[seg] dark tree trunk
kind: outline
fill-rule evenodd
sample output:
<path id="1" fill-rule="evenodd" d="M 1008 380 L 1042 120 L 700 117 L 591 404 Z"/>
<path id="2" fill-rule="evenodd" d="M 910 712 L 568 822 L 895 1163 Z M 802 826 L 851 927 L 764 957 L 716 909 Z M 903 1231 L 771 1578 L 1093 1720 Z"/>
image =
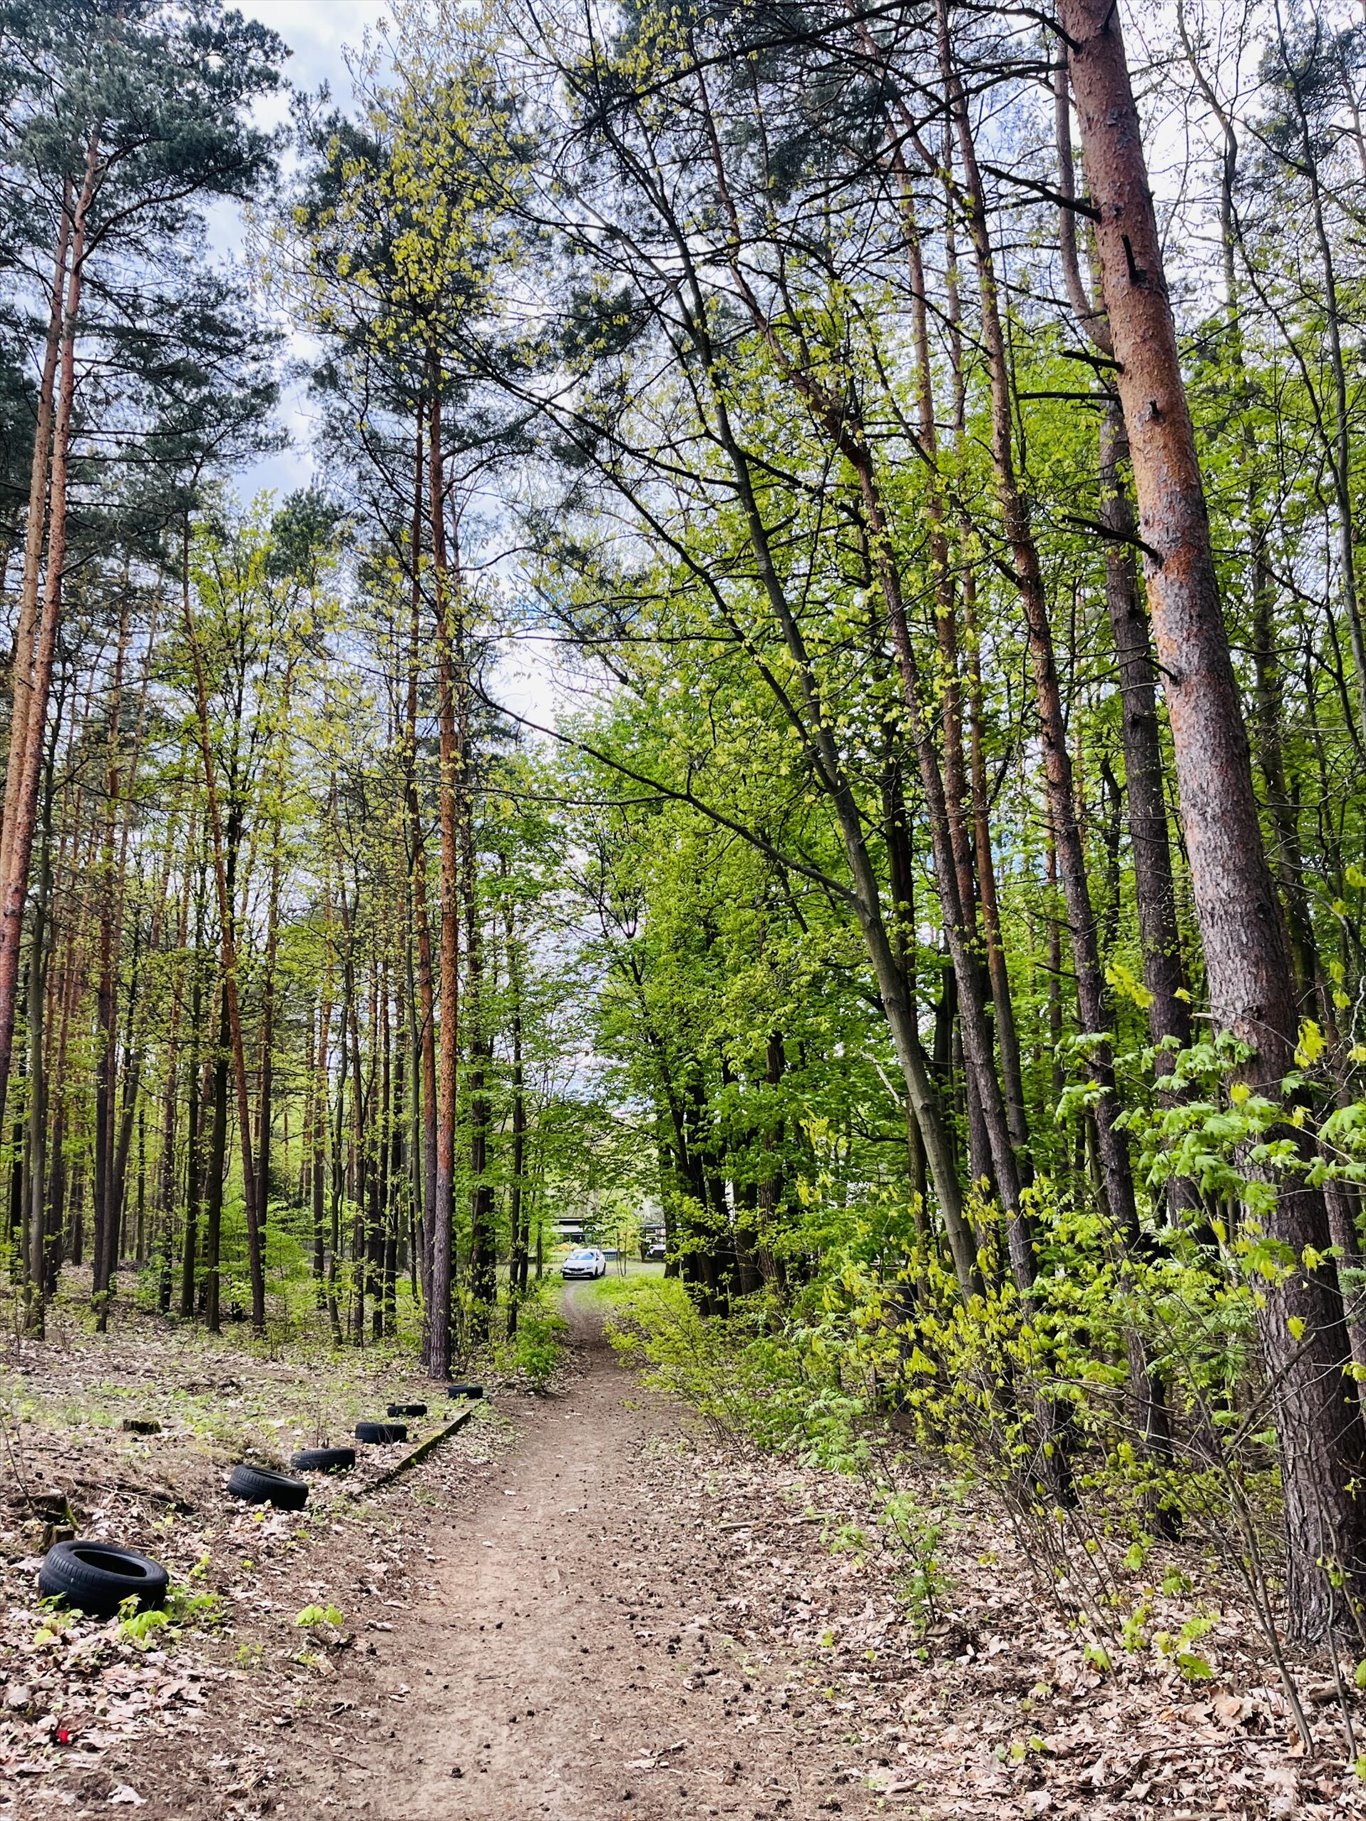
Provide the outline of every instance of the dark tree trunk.
<path id="1" fill-rule="evenodd" d="M 158 1311 L 163 1314 L 170 1313 L 173 1291 L 175 1215 L 177 1183 L 177 1122 L 180 1040 L 183 999 L 182 969 L 177 961 L 172 977 L 172 998 L 162 1096 L 160 1179 L 158 1195 L 160 1267 L 158 1285 Z M 187 876 L 181 890 L 176 945 L 178 956 L 185 953 L 188 934 L 190 892 Z M 192 828 L 187 844 L 192 852 L 195 840 Z"/>
<path id="2" fill-rule="evenodd" d="M 47 1292 L 47 1260 L 45 1150 L 47 1121 L 47 1086 L 44 1039 L 51 882 L 52 815 L 54 794 L 53 753 L 49 748 L 44 791 L 37 885 L 34 896 L 29 959 L 27 1021 L 29 1093 L 28 1097 L 26 1167 L 28 1269 L 25 1286 L 27 1302 L 24 1324 L 28 1333 L 41 1337 L 44 1333 Z"/>
<path id="3" fill-rule="evenodd" d="M 267 927 L 261 987 L 261 1011 L 257 1118 L 256 1197 L 261 1227 L 264 1231 L 268 1217 L 271 1181 L 274 1109 L 274 1060 L 278 942 L 281 877 L 280 846 L 281 831 L 278 815 L 272 826 L 270 869 L 267 911 Z"/>
<path id="4" fill-rule="evenodd" d="M 471 1193 L 471 1239 L 469 1269 L 473 1339 L 480 1344 L 488 1339 L 497 1298 L 497 1263 L 494 1189 L 488 1178 L 488 1140 L 492 1111 L 487 1088 L 493 1044 L 485 1024 L 489 1013 L 485 988 L 483 933 L 479 916 L 467 713 L 461 712 L 464 788 L 461 805 L 462 845 L 462 886 L 464 905 L 466 960 L 466 1028 L 469 1033 L 469 1149 Z M 469 692 L 462 686 L 462 701 Z"/>
<path id="5" fill-rule="evenodd" d="M 203 958 L 207 916 L 206 893 L 206 868 L 201 848 L 198 863 L 195 896 L 195 942 L 191 957 L 190 1039 L 186 1076 L 187 1101 L 185 1221 L 183 1234 L 179 1309 L 182 1317 L 189 1320 L 195 1314 L 197 1298 L 199 1220 L 203 1190 L 203 1157 L 202 1112 L 207 1100 L 202 1057 L 204 1038 L 204 979 Z"/>
<path id="6" fill-rule="evenodd" d="M 254 1333 L 265 1332 L 265 1281 L 248 1077 L 239 995 L 236 898 L 236 870 L 242 831 L 242 810 L 235 779 L 230 779 L 230 797 L 225 829 L 211 735 L 207 676 L 192 607 L 188 569 L 188 521 L 182 578 L 182 616 L 192 661 L 199 746 L 204 769 L 206 814 L 219 912 L 223 987 L 238 1118 L 251 1292 L 251 1320 Z M 241 697 L 236 705 L 240 717 Z"/>
<path id="7" fill-rule="evenodd" d="M 93 1194 L 94 1225 L 92 1286 L 99 1332 L 105 1329 L 117 1258 L 117 1208 L 115 1199 L 116 1095 L 118 1076 L 117 1012 L 121 937 L 121 884 L 116 863 L 116 837 L 121 775 L 120 746 L 123 678 L 131 607 L 126 565 L 110 699 L 99 903 L 99 973 L 97 993 L 98 1059 L 96 1069 L 94 1175 Z"/>
<path id="8" fill-rule="evenodd" d="M 529 1234 L 525 1220 L 526 1204 L 524 1181 L 526 1166 L 527 1113 L 523 1049 L 523 974 L 520 941 L 513 902 L 509 896 L 504 914 L 511 1034 L 511 1177 L 509 1189 L 510 1246 L 508 1332 L 510 1337 L 516 1334 L 519 1303 L 526 1296 L 529 1260 Z"/>
<path id="9" fill-rule="evenodd" d="M 404 731 L 404 796 L 413 933 L 416 939 L 416 997 L 413 1008 L 414 1177 L 422 1235 L 422 1288 L 424 1309 L 431 1304 L 430 1278 L 437 1193 L 437 1044 L 433 946 L 428 901 L 427 858 L 417 774 L 418 681 L 422 662 L 422 620 L 423 602 L 421 572 L 424 473 L 422 408 L 417 408 L 413 513 L 410 535 L 411 581 L 410 614 Z M 424 1321 L 424 1359 L 430 1339 L 430 1325 Z"/>
<path id="10" fill-rule="evenodd" d="M 319 1012 L 318 1036 L 313 1089 L 313 1111 L 310 1132 L 311 1156 L 310 1175 L 313 1251 L 313 1272 L 319 1308 L 325 1306 L 326 1198 L 327 1133 L 329 1117 L 329 1044 L 332 1004 L 329 996 L 323 999 Z"/>
<path id="11" fill-rule="evenodd" d="M 205 1323 L 211 1333 L 221 1330 L 220 1284 L 221 1230 L 227 1161 L 228 1098 L 230 1031 L 226 985 L 221 983 L 218 989 L 219 1013 L 217 1037 L 211 1070 L 212 1090 L 211 1118 L 206 1169 L 207 1191 L 205 1202 L 203 1299 Z"/>

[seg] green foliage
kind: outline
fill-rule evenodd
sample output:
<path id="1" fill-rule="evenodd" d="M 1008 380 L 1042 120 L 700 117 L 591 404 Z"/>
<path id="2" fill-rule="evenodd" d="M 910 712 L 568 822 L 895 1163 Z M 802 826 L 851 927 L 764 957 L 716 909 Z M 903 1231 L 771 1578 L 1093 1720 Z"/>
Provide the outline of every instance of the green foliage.
<path id="1" fill-rule="evenodd" d="M 905 1564 L 899 1587 L 909 1618 L 918 1635 L 923 1637 L 940 1619 L 943 1601 L 950 1585 L 938 1554 L 946 1529 L 942 1518 L 926 1509 L 917 1493 L 909 1488 L 885 1492 L 883 1503 L 883 1523 Z"/>
<path id="2" fill-rule="evenodd" d="M 1215 1672 L 1204 1657 L 1192 1651 L 1190 1646 L 1207 1635 L 1217 1623 L 1218 1615 L 1196 1614 L 1187 1619 L 1175 1635 L 1162 1631 L 1153 1638 L 1154 1646 L 1160 1655 L 1173 1661 L 1183 1678 L 1188 1681 L 1199 1682 L 1212 1679 Z"/>
<path id="3" fill-rule="evenodd" d="M 15 1071 L 5 1147 L 50 1096 L 52 1203 L 71 1218 L 115 1115 L 127 1230 L 156 1229 L 135 1290 L 143 1317 L 179 1304 L 176 1247 L 199 1220 L 183 1313 L 211 1281 L 227 1310 L 249 1298 L 243 1135 L 228 1139 L 217 1023 L 228 953 L 247 1030 L 243 1122 L 273 1143 L 265 1203 L 266 1351 L 319 1335 L 385 1362 L 409 1355 L 424 1321 L 417 1246 L 427 1042 L 458 1043 L 451 1243 L 470 1260 L 475 1206 L 522 1266 L 564 1213 L 595 1237 L 631 1240 L 657 1202 L 678 1276 L 604 1286 L 615 1345 L 721 1434 L 864 1479 L 905 1563 L 907 1608 L 923 1633 L 942 1601 L 943 1517 L 912 1499 L 899 1450 L 998 1493 L 1096 1655 L 1153 1646 L 1191 1680 L 1209 1667 L 1162 1605 L 1193 1590 L 1152 1554 L 1179 1517 L 1266 1588 L 1265 1516 L 1277 1506 L 1277 1382 L 1260 1357 L 1267 1333 L 1316 1341 L 1286 1298 L 1306 1272 L 1366 1285 L 1349 1242 L 1366 1170 L 1363 812 L 1350 562 L 1364 473 L 1360 388 L 1332 403 L 1320 369 L 1362 290 L 1358 205 L 1336 149 L 1355 145 L 1356 37 L 1315 65 L 1298 129 L 1284 41 L 1239 101 L 1239 238 L 1218 305 L 1198 265 L 1174 284 L 1222 595 L 1300 1011 L 1269 1070 L 1248 1007 L 1235 1038 L 1211 1021 L 1187 851 L 1138 828 L 1132 690 L 1111 611 L 1124 541 L 1103 537 L 1102 391 L 1079 375 L 1052 233 L 1005 235 L 1011 191 L 988 166 L 987 241 L 1008 246 L 1005 401 L 992 392 L 979 327 L 996 287 L 970 272 L 975 206 L 957 249 L 879 148 L 914 149 L 885 109 L 904 76 L 930 100 L 940 57 L 917 15 L 887 37 L 885 83 L 834 8 L 818 56 L 768 8 L 636 6 L 585 15 L 407 0 L 355 59 L 356 110 L 302 104 L 288 197 L 261 234 L 263 272 L 314 342 L 335 493 L 240 505 L 204 477 L 258 441 L 271 380 L 221 285 L 162 288 L 198 239 L 193 195 L 253 193 L 272 160 L 249 104 L 277 87 L 278 42 L 230 12 L 149 5 L 16 9 L 8 218 L 18 275 L 45 272 L 64 180 L 102 149 L 80 349 L 77 475 L 43 851 L 57 885 L 24 938 L 55 1079 Z M 1028 1190 L 1007 1213 L 980 1181 L 963 1194 L 968 1256 L 947 1267 L 957 1187 L 983 1163 L 963 1011 L 976 972 Z M 604 684 L 540 749 L 492 706 L 505 634 L 549 635 Z M 452 1338 L 545 1389 L 565 1330 L 548 1289 L 519 1301 L 513 1340 L 468 1281 L 454 1292 Z M 1022 603 L 1061 692 L 1080 858 L 1065 853 L 1020 664 Z M 1033 65 L 1002 62 L 993 21 L 962 11 L 950 56 L 990 54 L 1007 138 L 1041 101 Z M 0 385 L 23 444 L 34 410 L 36 292 L 0 327 Z M 942 815 L 972 848 L 969 934 L 989 968 L 953 968 Z M 1298 1189 L 1340 1189 L 1338 1245 L 1304 1244 L 1284 1217 Z M 1174 925 L 1156 951 L 1138 863 L 1150 839 L 1170 849 Z M 1153 961 L 1176 962 L 1197 1042 L 1162 1033 Z M 126 418 L 146 447 L 134 510 L 106 453 Z M 1081 1017 L 1069 939 L 1084 928 L 1109 993 Z M 1135 1166 L 1134 1203 L 1099 1150 L 1112 1095 Z M 179 1402 L 194 1432 L 226 1442 L 258 1419 Z M 428 1002 L 434 934 L 459 1004 L 455 1033 Z M 991 451 L 1005 405 L 1019 494 L 1006 505 Z M 1160 687 L 1152 784 L 1178 809 Z M 1326 206 L 1341 269 L 1316 271 L 1308 222 Z M 98 986 L 84 918 L 117 904 Z M 429 662 L 436 625 L 452 641 L 457 705 Z M 1171 1448 L 1140 1417 L 1148 1383 L 1173 1419 Z M 438 696 L 459 722 L 456 759 L 432 730 Z M 178 1621 L 141 1614 L 127 1639 L 143 1647 Z M 122 1286 L 78 1318 L 118 1321 Z M 1043 591 L 1021 602 L 1021 543 Z M 7 494 L 26 498 L 17 445 Z"/>
<path id="4" fill-rule="evenodd" d="M 186 1627 L 209 1629 L 222 1624 L 226 1616 L 224 1603 L 220 1596 L 173 1584 L 162 1607 L 138 1611 L 136 1595 L 122 1602 L 117 1633 L 118 1638 L 142 1651 L 170 1646 Z"/>
<path id="5" fill-rule="evenodd" d="M 867 1412 L 864 1399 L 841 1386 L 836 1363 L 815 1327 L 786 1329 L 774 1320 L 774 1307 L 761 1297 L 735 1308 L 727 1321 L 702 1315 L 679 1279 L 646 1278 L 603 1284 L 609 1307 L 608 1332 L 612 1343 L 625 1357 L 642 1362 L 647 1382 L 693 1405 L 718 1435 L 729 1438 L 744 1436 L 766 1449 L 791 1452 L 822 1466 L 851 1467 L 862 1457 L 861 1427 Z"/>
<path id="6" fill-rule="evenodd" d="M 141 1650 L 151 1649 L 158 1641 L 158 1634 L 172 1627 L 172 1622 L 169 1613 L 161 1609 L 150 1609 L 138 1612 L 135 1598 L 130 1602 L 124 1602 L 128 1609 L 125 1616 L 119 1621 L 118 1634 L 120 1639 L 131 1643 Z"/>
<path id="7" fill-rule="evenodd" d="M 320 1626 L 329 1627 L 334 1630 L 340 1630 L 344 1623 L 344 1613 L 332 1603 L 322 1604 L 313 1603 L 305 1607 L 295 1616 L 294 1625 L 308 1630 Z"/>
<path id="8" fill-rule="evenodd" d="M 568 1323 L 554 1304 L 555 1291 L 543 1285 L 536 1295 L 520 1302 L 518 1307 L 516 1335 L 506 1351 L 512 1368 L 537 1392 L 545 1392 L 563 1360 L 563 1337 L 568 1333 Z"/>

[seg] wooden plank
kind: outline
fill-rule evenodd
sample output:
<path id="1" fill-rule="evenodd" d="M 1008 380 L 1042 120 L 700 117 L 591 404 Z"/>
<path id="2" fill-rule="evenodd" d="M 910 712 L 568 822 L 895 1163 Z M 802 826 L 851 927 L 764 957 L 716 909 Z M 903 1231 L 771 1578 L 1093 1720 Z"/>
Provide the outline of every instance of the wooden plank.
<path id="1" fill-rule="evenodd" d="M 466 1425 L 474 1415 L 477 1405 L 473 1405 L 461 1412 L 449 1423 L 419 1444 L 397 1463 L 375 1479 L 351 1490 L 351 1496 L 358 1499 L 388 1485 L 405 1471 L 422 1461 L 441 1443 Z"/>

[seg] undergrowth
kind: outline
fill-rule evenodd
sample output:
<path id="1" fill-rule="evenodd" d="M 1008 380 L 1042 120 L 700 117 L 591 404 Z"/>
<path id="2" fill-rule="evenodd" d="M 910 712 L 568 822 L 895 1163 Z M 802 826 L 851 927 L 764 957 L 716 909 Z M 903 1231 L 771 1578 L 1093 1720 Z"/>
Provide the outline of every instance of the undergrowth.
<path id="1" fill-rule="evenodd" d="M 941 1270 L 906 1244 L 903 1269 L 890 1273 L 877 1250 L 823 1256 L 821 1274 L 784 1301 L 772 1292 L 737 1300 L 725 1318 L 703 1314 L 681 1279 L 635 1279 L 601 1286 L 609 1340 L 652 1386 L 691 1405 L 720 1443 L 738 1441 L 862 1481 L 882 1546 L 893 1552 L 907 1620 L 922 1640 L 941 1618 L 950 1587 L 942 1555 L 966 1493 L 992 1501 L 1032 1575 L 1073 1628 L 1087 1661 L 1102 1674 L 1138 1656 L 1194 1685 L 1216 1673 L 1199 1642 L 1218 1627 L 1226 1595 L 1263 1630 L 1300 1731 L 1301 1701 L 1266 1598 L 1276 1570 L 1268 1549 L 1277 1492 L 1262 1435 L 1223 1440 L 1218 1378 L 1250 1327 L 1245 1302 L 1225 1292 L 1216 1303 L 1198 1266 L 1169 1254 L 1143 1274 L 1116 1268 L 1086 1278 L 1059 1272 L 1026 1308 L 998 1269 L 967 1308 Z M 1142 1323 L 1167 1366 L 1191 1442 L 1163 1466 L 1135 1445 L 1127 1406 L 1122 1343 L 1126 1325 Z M 1067 1429 L 1071 1482 L 1053 1479 L 1038 1413 L 1045 1400 Z M 1111 1340 L 1114 1370 L 1083 1372 L 1073 1337 L 1083 1322 L 1092 1339 Z M 1060 1256 L 1074 1240 L 1075 1210 L 1043 1205 Z M 850 1548 L 847 1531 L 832 1544 Z"/>
<path id="2" fill-rule="evenodd" d="M 563 1359 L 568 1324 L 558 1307 L 559 1288 L 546 1278 L 518 1305 L 515 1335 L 499 1342 L 494 1361 L 502 1369 L 516 1372 L 535 1392 L 542 1393 L 547 1390 Z"/>

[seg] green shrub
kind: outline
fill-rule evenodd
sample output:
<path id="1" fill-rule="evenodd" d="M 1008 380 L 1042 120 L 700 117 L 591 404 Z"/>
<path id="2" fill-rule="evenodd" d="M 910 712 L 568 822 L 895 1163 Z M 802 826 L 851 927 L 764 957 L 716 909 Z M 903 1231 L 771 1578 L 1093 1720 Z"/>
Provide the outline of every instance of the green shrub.
<path id="1" fill-rule="evenodd" d="M 568 1331 L 568 1323 L 550 1299 L 556 1292 L 551 1288 L 543 1286 L 518 1307 L 516 1334 L 506 1349 L 503 1361 L 526 1380 L 536 1392 L 545 1391 L 559 1366 L 563 1355 L 563 1337 Z"/>

